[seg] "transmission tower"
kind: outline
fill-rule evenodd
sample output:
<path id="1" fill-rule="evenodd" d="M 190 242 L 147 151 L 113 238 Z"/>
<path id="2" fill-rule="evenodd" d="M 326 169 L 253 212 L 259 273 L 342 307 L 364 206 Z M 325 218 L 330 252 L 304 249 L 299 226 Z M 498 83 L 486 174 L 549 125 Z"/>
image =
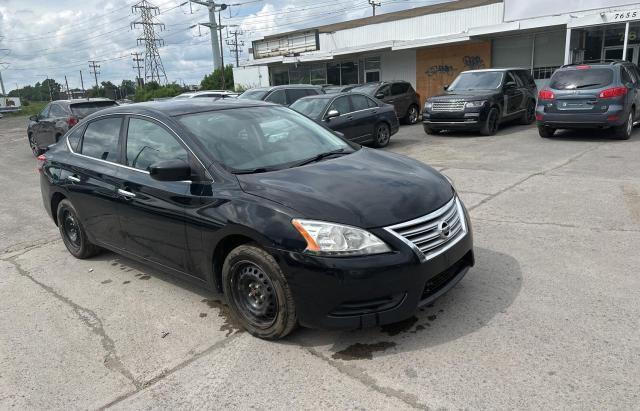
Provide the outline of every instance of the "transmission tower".
<path id="1" fill-rule="evenodd" d="M 156 30 L 161 31 L 165 29 L 165 25 L 156 21 L 156 16 L 160 13 L 159 8 L 146 0 L 143 0 L 131 7 L 134 14 L 140 14 L 140 19 L 131 23 L 131 29 L 142 27 L 143 32 L 141 37 L 137 39 L 138 44 L 145 44 L 145 56 L 144 61 L 145 81 L 155 81 L 159 83 L 167 84 L 167 78 L 158 49 L 158 47 L 164 45 L 164 41 L 157 35 Z"/>

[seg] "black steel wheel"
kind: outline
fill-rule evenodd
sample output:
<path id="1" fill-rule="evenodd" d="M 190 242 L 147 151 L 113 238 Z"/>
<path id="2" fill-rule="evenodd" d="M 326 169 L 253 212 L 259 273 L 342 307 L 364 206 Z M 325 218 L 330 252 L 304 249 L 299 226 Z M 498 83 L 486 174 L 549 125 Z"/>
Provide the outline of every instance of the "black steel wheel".
<path id="1" fill-rule="evenodd" d="M 273 340 L 282 338 L 289 334 L 295 327 L 297 323 L 297 319 L 294 300 L 287 281 L 279 266 L 270 254 L 263 249 L 255 245 L 248 244 L 237 247 L 228 254 L 223 265 L 222 275 L 223 291 L 230 307 L 230 311 L 238 322 L 251 334 L 260 338 Z"/>
<path id="2" fill-rule="evenodd" d="M 495 135 L 498 130 L 499 126 L 499 114 L 498 110 L 494 106 L 490 111 L 487 116 L 487 118 L 480 131 L 482 135 L 490 136 Z"/>
<path id="3" fill-rule="evenodd" d="M 387 146 L 389 143 L 391 135 L 389 126 L 385 123 L 380 123 L 375 127 L 374 146 L 380 148 Z"/>
<path id="4" fill-rule="evenodd" d="M 65 199 L 59 203 L 57 211 L 57 222 L 62 239 L 66 247 L 71 254 L 77 258 L 82 259 L 88 258 L 97 254 L 101 249 L 90 242 L 82 225 L 79 219 L 78 214 L 69 200 Z"/>

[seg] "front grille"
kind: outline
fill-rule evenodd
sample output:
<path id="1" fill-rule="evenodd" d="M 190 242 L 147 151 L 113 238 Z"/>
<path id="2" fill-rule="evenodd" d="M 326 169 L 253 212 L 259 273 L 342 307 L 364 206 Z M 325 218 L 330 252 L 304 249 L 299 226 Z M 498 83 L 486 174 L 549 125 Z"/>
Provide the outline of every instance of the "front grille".
<path id="1" fill-rule="evenodd" d="M 418 254 L 422 261 L 426 261 L 436 257 L 451 247 L 467 234 L 467 228 L 461 202 L 455 195 L 454 198 L 441 208 L 432 213 L 416 219 L 385 228 L 387 231 L 395 235 L 411 247 Z"/>
<path id="2" fill-rule="evenodd" d="M 463 111 L 465 106 L 465 101 L 461 100 L 452 100 L 450 101 L 434 101 L 432 104 L 432 111 L 437 112 Z"/>
<path id="3" fill-rule="evenodd" d="M 429 279 L 426 283 L 421 296 L 421 301 L 425 301 L 438 292 L 449 285 L 452 280 L 459 275 L 462 269 L 471 265 L 466 256 L 443 272 Z"/>
<path id="4" fill-rule="evenodd" d="M 330 312 L 330 316 L 340 317 L 349 316 L 356 316 L 383 311 L 394 308 L 400 304 L 405 299 L 406 293 L 383 297 L 375 299 L 360 301 L 352 301 L 343 303 Z"/>

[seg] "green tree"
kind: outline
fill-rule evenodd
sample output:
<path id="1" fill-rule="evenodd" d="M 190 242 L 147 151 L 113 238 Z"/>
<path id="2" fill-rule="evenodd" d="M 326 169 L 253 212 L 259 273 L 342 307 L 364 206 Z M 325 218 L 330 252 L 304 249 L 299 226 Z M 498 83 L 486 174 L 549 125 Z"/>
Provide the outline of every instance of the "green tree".
<path id="1" fill-rule="evenodd" d="M 134 81 L 130 80 L 122 80 L 121 85 L 120 87 L 124 96 L 126 97 L 130 95 L 134 95 L 136 91 L 136 84 Z"/>
<path id="2" fill-rule="evenodd" d="M 223 90 L 222 81 L 222 69 L 216 69 L 212 74 L 206 75 L 201 82 L 201 88 L 204 90 Z M 230 90 L 234 90 L 233 69 L 233 65 L 227 65 L 224 70 L 225 80 L 225 85 L 224 89 Z"/>
<path id="3" fill-rule="evenodd" d="M 137 89 L 134 98 L 135 102 L 141 102 L 156 99 L 171 98 L 185 91 L 185 89 L 180 85 L 174 82 L 163 86 L 154 81 L 152 81 Z"/>

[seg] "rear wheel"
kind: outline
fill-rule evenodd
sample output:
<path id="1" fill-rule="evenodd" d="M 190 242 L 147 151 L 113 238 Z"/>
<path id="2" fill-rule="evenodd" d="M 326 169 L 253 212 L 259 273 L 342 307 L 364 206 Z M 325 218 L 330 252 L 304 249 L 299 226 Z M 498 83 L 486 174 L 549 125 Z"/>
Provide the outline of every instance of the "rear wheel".
<path id="1" fill-rule="evenodd" d="M 539 125 L 538 128 L 539 133 L 540 137 L 545 138 L 549 138 L 553 137 L 556 130 L 553 128 L 541 125 Z"/>
<path id="2" fill-rule="evenodd" d="M 228 301 L 231 312 L 247 331 L 256 337 L 273 340 L 282 338 L 289 334 L 295 327 L 297 323 L 295 304 L 287 281 L 279 266 L 269 253 L 255 245 L 243 245 L 232 250 L 226 258 L 223 267 L 222 277 L 224 293 Z"/>
<path id="3" fill-rule="evenodd" d="M 28 134 L 28 139 L 31 150 L 34 156 L 36 157 L 44 153 L 44 150 L 40 149 L 37 144 L 33 136 L 33 134 Z"/>
<path id="4" fill-rule="evenodd" d="M 378 148 L 384 147 L 388 145 L 390 140 L 390 130 L 389 126 L 385 123 L 381 123 L 376 126 L 374 139 L 374 146 Z"/>
<path id="5" fill-rule="evenodd" d="M 527 105 L 526 109 L 521 120 L 521 124 L 525 125 L 529 125 L 533 123 L 535 121 L 535 117 L 536 107 L 535 101 L 531 100 L 530 100 Z"/>
<path id="6" fill-rule="evenodd" d="M 85 259 L 93 256 L 99 253 L 100 248 L 91 243 L 88 238 L 85 230 L 81 223 L 77 213 L 71 202 L 65 198 L 59 203 L 57 211 L 57 220 L 60 233 L 64 243 L 69 252 L 75 257 L 81 259 Z"/>
<path id="7" fill-rule="evenodd" d="M 633 130 L 633 120 L 634 114 L 632 110 L 628 116 L 626 122 L 620 126 L 614 128 L 613 130 L 615 138 L 621 140 L 627 140 L 631 137 Z"/>
<path id="8" fill-rule="evenodd" d="M 479 131 L 482 135 L 489 136 L 495 135 L 498 130 L 499 126 L 499 114 L 498 109 L 494 107 L 490 111 L 487 116 L 487 118 Z"/>
<path id="9" fill-rule="evenodd" d="M 405 117 L 405 121 L 410 125 L 416 124 L 418 120 L 419 115 L 419 111 L 418 106 L 412 104 L 409 108 Z"/>

